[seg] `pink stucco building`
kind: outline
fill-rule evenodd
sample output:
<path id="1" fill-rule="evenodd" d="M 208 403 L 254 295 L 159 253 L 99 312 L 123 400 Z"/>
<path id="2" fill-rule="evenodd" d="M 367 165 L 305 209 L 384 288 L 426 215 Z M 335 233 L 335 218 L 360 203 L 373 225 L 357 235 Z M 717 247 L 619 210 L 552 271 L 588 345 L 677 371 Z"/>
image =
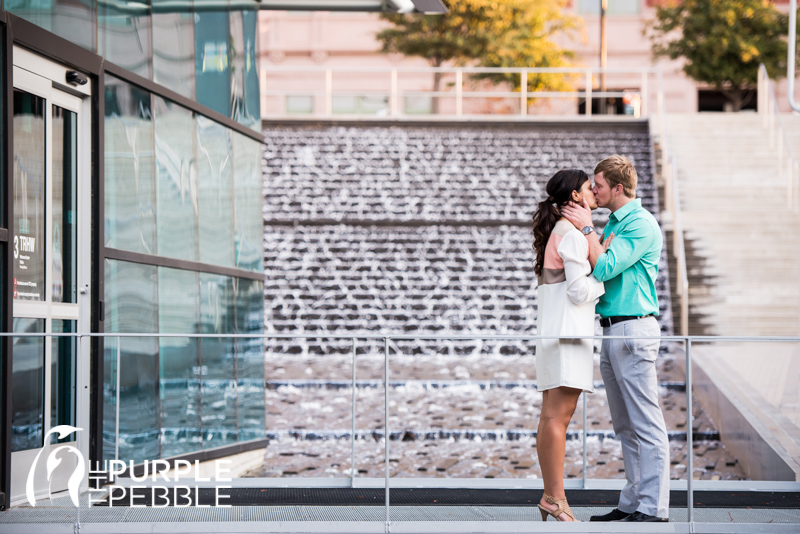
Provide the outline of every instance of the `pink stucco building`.
<path id="1" fill-rule="evenodd" d="M 381 54 L 374 36 L 385 24 L 373 13 L 302 11 L 260 11 L 260 57 L 262 97 L 262 116 L 318 114 L 393 114 L 410 115 L 431 112 L 432 72 L 408 72 L 413 68 L 427 69 L 429 65 L 424 59 Z M 715 92 L 687 78 L 682 72 L 680 61 L 652 60 L 650 41 L 644 33 L 647 21 L 655 17 L 652 0 L 609 0 L 608 27 L 608 69 L 638 69 L 660 67 L 663 74 L 665 110 L 671 112 L 722 111 L 724 98 Z M 583 29 L 571 35 L 559 37 L 560 45 L 576 53 L 577 65 L 599 68 L 600 29 L 599 0 L 575 0 L 569 8 L 583 20 Z M 657 77 L 654 73 L 644 76 L 639 72 L 607 74 L 607 91 L 630 90 L 643 93 L 645 113 L 656 105 Z M 463 113 L 498 114 L 520 113 L 520 97 L 503 98 L 464 98 Z M 528 114 L 570 115 L 581 113 L 583 98 L 576 95 L 571 98 L 536 99 L 529 104 Z M 456 113 L 456 74 L 447 74 L 441 88 L 449 94 L 440 98 L 438 107 L 442 113 Z M 585 91 L 586 74 L 577 74 L 573 84 L 576 90 Z M 777 87 L 779 101 L 784 102 L 786 84 L 784 80 Z M 393 83 L 400 96 L 394 104 L 390 96 Z M 326 87 L 335 92 L 336 96 L 325 101 Z M 465 83 L 464 91 L 485 89 Z M 599 76 L 593 79 L 594 91 L 599 91 Z M 391 69 L 400 69 L 393 81 Z"/>

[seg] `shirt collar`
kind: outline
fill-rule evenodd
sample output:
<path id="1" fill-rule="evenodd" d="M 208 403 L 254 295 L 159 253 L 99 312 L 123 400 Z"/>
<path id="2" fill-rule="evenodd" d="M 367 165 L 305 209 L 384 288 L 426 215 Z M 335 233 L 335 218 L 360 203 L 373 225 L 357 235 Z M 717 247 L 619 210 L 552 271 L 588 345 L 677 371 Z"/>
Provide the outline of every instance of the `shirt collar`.
<path id="1" fill-rule="evenodd" d="M 625 218 L 629 214 L 635 210 L 641 207 L 641 199 L 637 198 L 631 201 L 611 214 L 610 217 L 614 218 L 618 222 Z"/>

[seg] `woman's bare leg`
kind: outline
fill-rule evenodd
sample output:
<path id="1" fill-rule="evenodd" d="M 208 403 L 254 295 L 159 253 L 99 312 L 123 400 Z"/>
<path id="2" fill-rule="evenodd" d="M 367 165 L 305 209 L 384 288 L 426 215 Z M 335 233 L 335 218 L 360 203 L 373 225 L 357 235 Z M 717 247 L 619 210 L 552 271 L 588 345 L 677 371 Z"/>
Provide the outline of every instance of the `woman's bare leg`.
<path id="1" fill-rule="evenodd" d="M 565 499 L 563 480 L 565 453 L 566 432 L 571 418 L 574 412 L 582 390 L 566 387 L 558 387 L 543 392 L 543 401 L 537 436 L 537 451 L 544 484 L 544 492 L 555 499 Z M 541 504 L 550 510 L 555 510 L 557 506 L 547 503 L 542 497 Z M 560 520 L 571 520 L 566 514 L 561 514 Z"/>

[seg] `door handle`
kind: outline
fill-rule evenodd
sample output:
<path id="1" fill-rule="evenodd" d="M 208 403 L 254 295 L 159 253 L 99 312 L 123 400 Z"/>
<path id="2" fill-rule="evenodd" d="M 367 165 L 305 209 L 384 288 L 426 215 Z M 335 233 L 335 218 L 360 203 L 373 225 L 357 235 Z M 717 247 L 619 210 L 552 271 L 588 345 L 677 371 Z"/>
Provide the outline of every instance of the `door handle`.
<path id="1" fill-rule="evenodd" d="M 79 289 L 80 294 L 87 294 L 89 289 L 89 284 L 85 284 Z"/>

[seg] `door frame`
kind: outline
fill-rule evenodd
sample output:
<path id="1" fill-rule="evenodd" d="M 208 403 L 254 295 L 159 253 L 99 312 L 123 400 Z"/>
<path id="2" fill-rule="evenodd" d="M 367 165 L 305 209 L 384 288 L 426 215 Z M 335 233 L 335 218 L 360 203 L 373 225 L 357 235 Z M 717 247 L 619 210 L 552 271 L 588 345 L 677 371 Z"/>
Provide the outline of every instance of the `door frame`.
<path id="1" fill-rule="evenodd" d="M 45 319 L 45 332 L 52 332 L 52 320 L 75 320 L 77 333 L 90 332 L 91 292 L 91 168 L 90 159 L 92 154 L 91 115 L 91 88 L 82 86 L 71 87 L 64 84 L 69 67 L 53 62 L 15 45 L 13 49 L 13 72 L 12 91 L 17 89 L 46 98 L 45 117 L 45 229 L 44 256 L 45 266 L 44 301 L 14 301 L 11 317 Z M 75 303 L 52 303 L 53 286 L 51 246 L 53 197 L 53 105 L 77 113 L 77 143 L 76 208 L 78 217 L 76 233 L 77 242 L 76 261 L 77 298 Z M 41 448 L 11 453 L 11 503 L 23 500 L 25 484 L 30 467 L 41 450 L 45 455 L 57 447 L 69 445 L 77 448 L 86 461 L 89 457 L 89 437 L 90 345 L 76 340 L 75 351 L 75 426 L 82 429 L 68 442 L 51 445 L 47 438 Z M 49 337 L 45 340 L 43 397 L 44 405 L 43 436 L 47 435 L 51 423 L 52 343 L 54 338 Z M 37 498 L 47 497 L 50 492 L 66 489 L 66 478 L 52 480 L 48 484 L 41 460 L 37 465 L 35 480 L 35 494 Z M 84 475 L 82 487 L 88 486 L 88 471 Z M 77 461 L 67 456 L 61 458 Z"/>
<path id="2" fill-rule="evenodd" d="M 84 218 L 90 218 L 89 235 L 78 236 L 90 250 L 82 259 L 91 262 L 90 288 L 92 299 L 90 306 L 91 321 L 87 332 L 103 332 L 103 267 L 101 262 L 103 238 L 103 127 L 104 103 L 103 58 L 96 54 L 6 11 L 0 10 L 0 45 L 2 49 L 2 99 L 6 110 L 13 110 L 13 75 L 14 53 L 35 52 L 39 57 L 51 60 L 87 75 L 91 89 L 90 112 L 84 116 L 90 124 L 90 138 L 91 154 L 81 187 L 92 193 L 90 211 L 82 214 Z M 88 428 L 84 429 L 89 441 L 87 462 L 92 466 L 102 458 L 103 378 L 102 339 L 98 337 L 85 337 L 80 341 L 82 346 L 89 346 L 91 356 L 83 361 L 90 369 L 90 385 L 77 409 L 89 416 Z M 2 400 L 0 412 L 0 510 L 10 506 L 11 472 L 12 365 L 11 358 L 4 358 L 0 362 L 0 393 Z M 4 202 L 3 219 L 0 225 L 0 248 L 3 252 L 3 283 L 0 288 L 3 332 L 11 332 L 13 328 L 13 238 L 9 241 L 9 227 L 14 215 L 13 179 L 5 179 L 2 184 Z M 3 134 L 0 140 L 4 177 L 13 177 L 13 113 L 5 113 L 2 118 Z M 3 356 L 13 354 L 13 341 L 10 336 L 0 338 Z"/>

